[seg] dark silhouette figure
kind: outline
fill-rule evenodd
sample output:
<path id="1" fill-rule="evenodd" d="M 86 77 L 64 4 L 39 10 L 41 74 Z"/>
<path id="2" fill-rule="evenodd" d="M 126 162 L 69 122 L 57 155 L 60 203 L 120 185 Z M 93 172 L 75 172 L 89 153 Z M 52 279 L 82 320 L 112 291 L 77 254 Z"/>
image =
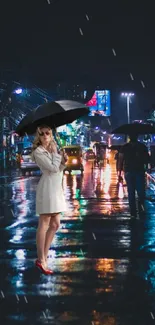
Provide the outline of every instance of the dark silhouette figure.
<path id="1" fill-rule="evenodd" d="M 144 212 L 145 190 L 145 170 L 147 169 L 149 161 L 149 157 L 147 147 L 142 143 L 141 143 L 137 140 L 138 136 L 139 135 L 133 134 L 131 135 L 130 136 L 130 142 L 126 143 L 121 149 L 119 153 L 118 162 L 118 166 L 119 176 L 121 176 L 121 172 L 124 171 L 124 173 L 127 185 L 129 202 L 130 212 L 131 216 L 133 217 L 137 217 L 136 206 L 136 199 L 135 195 L 137 191 L 138 197 L 138 201 L 139 213 L 140 213 Z"/>

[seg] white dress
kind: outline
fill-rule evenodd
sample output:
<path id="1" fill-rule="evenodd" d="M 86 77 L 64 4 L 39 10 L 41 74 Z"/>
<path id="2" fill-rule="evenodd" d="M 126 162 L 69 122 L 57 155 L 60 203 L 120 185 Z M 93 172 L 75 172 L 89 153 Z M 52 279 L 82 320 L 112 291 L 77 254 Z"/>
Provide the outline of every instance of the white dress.
<path id="1" fill-rule="evenodd" d="M 37 187 L 36 198 L 36 213 L 40 215 L 40 214 L 57 213 L 66 211 L 66 203 L 64 195 L 62 186 L 63 170 L 65 169 L 65 165 L 61 164 L 62 157 L 58 154 L 50 153 L 42 147 L 40 145 L 33 153 L 33 157 L 35 161 L 39 167 L 42 172 L 42 175 L 39 182 Z"/>

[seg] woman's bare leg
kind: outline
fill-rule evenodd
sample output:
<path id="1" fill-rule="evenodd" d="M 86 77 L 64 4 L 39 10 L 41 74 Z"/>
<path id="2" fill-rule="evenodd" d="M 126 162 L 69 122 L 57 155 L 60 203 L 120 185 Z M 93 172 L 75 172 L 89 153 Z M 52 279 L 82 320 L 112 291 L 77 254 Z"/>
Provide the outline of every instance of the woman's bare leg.
<path id="1" fill-rule="evenodd" d="M 39 222 L 37 231 L 36 236 L 37 253 L 38 259 L 41 263 L 42 264 L 46 267 L 46 262 L 44 246 L 45 248 L 45 242 L 46 234 L 48 230 L 51 218 L 50 219 L 51 215 L 45 214 L 41 214 L 39 218 Z"/>
<path id="2" fill-rule="evenodd" d="M 57 214 L 52 214 L 50 220 L 49 227 L 46 233 L 45 243 L 44 248 L 44 252 L 45 260 L 47 261 L 48 252 L 54 237 L 54 236 L 60 225 L 60 215 L 59 213 Z"/>

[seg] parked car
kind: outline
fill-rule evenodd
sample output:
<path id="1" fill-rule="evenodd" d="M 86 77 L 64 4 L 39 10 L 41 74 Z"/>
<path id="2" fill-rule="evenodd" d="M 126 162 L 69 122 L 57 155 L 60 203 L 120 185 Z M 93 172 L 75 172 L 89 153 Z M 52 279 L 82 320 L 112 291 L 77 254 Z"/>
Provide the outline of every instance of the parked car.
<path id="1" fill-rule="evenodd" d="M 82 152 L 82 148 L 78 145 L 69 145 L 71 146 L 67 146 L 63 147 L 68 157 L 68 161 L 67 162 L 65 171 L 68 171 L 70 174 L 72 170 L 80 170 L 82 174 L 84 170 L 83 163 Z"/>
<path id="2" fill-rule="evenodd" d="M 33 161 L 32 160 L 31 156 L 32 148 L 27 148 L 23 149 L 23 150 L 21 154 L 20 161 L 20 168 L 22 172 L 23 175 L 24 173 L 25 175 L 26 171 L 30 171 L 39 170 L 39 168 L 35 162 Z"/>

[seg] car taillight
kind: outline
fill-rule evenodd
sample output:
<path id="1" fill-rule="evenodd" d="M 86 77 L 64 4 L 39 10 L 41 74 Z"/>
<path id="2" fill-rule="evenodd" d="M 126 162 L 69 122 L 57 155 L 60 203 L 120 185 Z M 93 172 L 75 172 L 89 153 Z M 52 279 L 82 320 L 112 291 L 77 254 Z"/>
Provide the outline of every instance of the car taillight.
<path id="1" fill-rule="evenodd" d="M 22 159 L 21 157 L 20 162 L 24 162 L 23 157 Z"/>

